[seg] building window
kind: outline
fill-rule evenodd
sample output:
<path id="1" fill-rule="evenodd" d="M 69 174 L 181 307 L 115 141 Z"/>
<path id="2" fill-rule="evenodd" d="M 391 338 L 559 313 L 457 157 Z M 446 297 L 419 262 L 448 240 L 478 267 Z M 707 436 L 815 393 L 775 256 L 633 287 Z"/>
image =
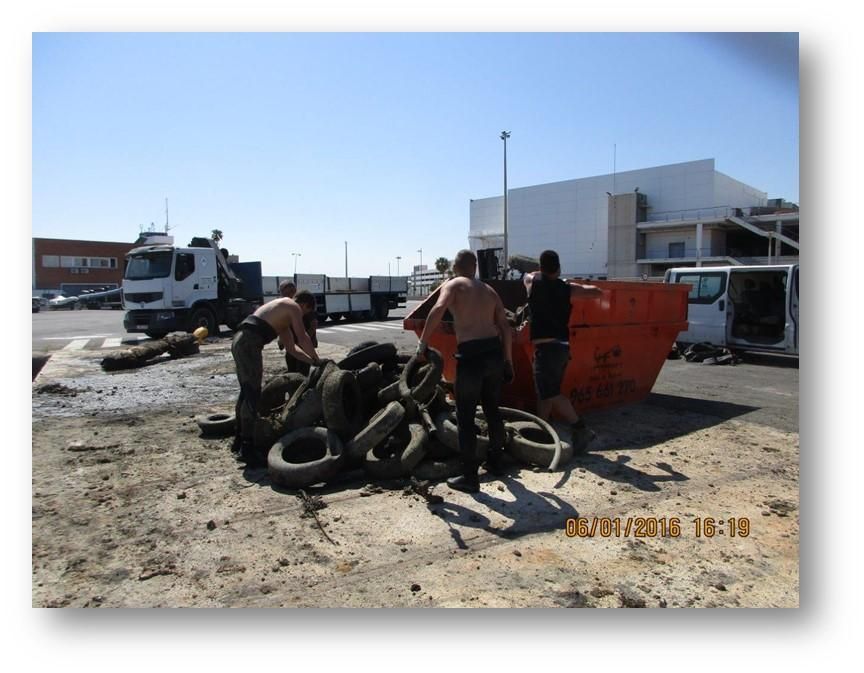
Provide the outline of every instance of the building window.
<path id="1" fill-rule="evenodd" d="M 56 268 L 60 266 L 60 257 L 56 255 L 42 255 L 42 266 L 46 268 Z"/>
<path id="2" fill-rule="evenodd" d="M 685 244 L 682 240 L 682 242 L 670 242 L 668 245 L 668 258 L 683 258 L 685 255 Z"/>

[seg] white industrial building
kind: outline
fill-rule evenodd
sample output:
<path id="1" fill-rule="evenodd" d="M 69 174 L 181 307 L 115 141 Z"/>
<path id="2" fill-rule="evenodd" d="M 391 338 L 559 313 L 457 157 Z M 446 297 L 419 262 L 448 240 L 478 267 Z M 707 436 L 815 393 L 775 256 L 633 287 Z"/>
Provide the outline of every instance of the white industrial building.
<path id="1" fill-rule="evenodd" d="M 753 263 L 784 260 L 798 256 L 798 207 L 778 199 L 769 200 L 766 193 L 717 171 L 712 158 L 508 190 L 508 254 L 537 258 L 544 248 L 558 251 L 564 275 L 594 278 L 616 278 L 660 275 L 670 266 Z M 504 197 L 500 196 L 471 200 L 469 242 L 473 251 L 503 249 Z"/>

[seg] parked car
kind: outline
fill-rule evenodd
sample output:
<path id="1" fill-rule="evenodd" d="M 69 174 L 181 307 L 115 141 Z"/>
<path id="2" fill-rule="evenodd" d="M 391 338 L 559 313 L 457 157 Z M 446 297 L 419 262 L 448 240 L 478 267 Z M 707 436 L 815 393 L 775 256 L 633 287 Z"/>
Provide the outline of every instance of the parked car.
<path id="1" fill-rule="evenodd" d="M 37 313 L 40 311 L 41 303 L 39 298 L 37 297 L 32 297 L 32 313 Z"/>
<path id="2" fill-rule="evenodd" d="M 57 297 L 49 300 L 48 304 L 50 310 L 62 310 L 60 309 L 74 310 L 79 298 L 76 296 L 67 297 L 59 294 Z"/>

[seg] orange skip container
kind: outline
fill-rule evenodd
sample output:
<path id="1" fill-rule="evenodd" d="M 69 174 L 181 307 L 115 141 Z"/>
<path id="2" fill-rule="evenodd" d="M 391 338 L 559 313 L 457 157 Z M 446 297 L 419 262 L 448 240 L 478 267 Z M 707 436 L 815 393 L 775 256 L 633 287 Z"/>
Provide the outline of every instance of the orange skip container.
<path id="1" fill-rule="evenodd" d="M 687 314 L 689 285 L 622 281 L 584 281 L 600 288 L 604 293 L 599 299 L 573 299 L 570 320 L 570 359 L 562 384 L 562 393 L 569 397 L 577 412 L 637 402 L 648 396 L 679 332 L 688 329 Z M 530 329 L 527 325 L 513 332 L 513 348 L 514 382 L 504 386 L 502 401 L 503 405 L 528 410 L 536 409 L 536 394 L 533 381 L 533 347 L 530 340 Z M 456 339 L 449 311 L 436 332 L 431 336 L 429 345 L 442 353 L 444 360 L 444 379 L 453 382 L 456 369 Z M 528 300 L 522 281 L 487 281 L 501 296 L 506 308 L 512 311 Z M 439 297 L 437 290 L 403 320 L 403 327 L 421 336 L 427 315 Z"/>

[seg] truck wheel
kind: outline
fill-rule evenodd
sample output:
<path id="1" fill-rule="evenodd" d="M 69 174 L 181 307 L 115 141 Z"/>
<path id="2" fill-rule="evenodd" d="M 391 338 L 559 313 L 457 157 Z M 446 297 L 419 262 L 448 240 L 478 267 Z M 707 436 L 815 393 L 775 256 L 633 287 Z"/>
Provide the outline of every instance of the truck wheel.
<path id="1" fill-rule="evenodd" d="M 383 320 L 387 318 L 389 313 L 389 309 L 388 304 L 386 298 L 379 298 L 376 302 L 374 309 L 374 318 L 377 320 Z"/>
<path id="2" fill-rule="evenodd" d="M 200 327 L 205 327 L 208 331 L 208 336 L 218 336 L 218 327 L 215 316 L 209 308 L 201 306 L 192 311 L 188 323 L 188 331 L 191 332 Z"/>
<path id="3" fill-rule="evenodd" d="M 164 331 L 157 331 L 149 330 L 144 333 L 152 339 L 160 339 L 164 338 L 168 333 Z"/>

